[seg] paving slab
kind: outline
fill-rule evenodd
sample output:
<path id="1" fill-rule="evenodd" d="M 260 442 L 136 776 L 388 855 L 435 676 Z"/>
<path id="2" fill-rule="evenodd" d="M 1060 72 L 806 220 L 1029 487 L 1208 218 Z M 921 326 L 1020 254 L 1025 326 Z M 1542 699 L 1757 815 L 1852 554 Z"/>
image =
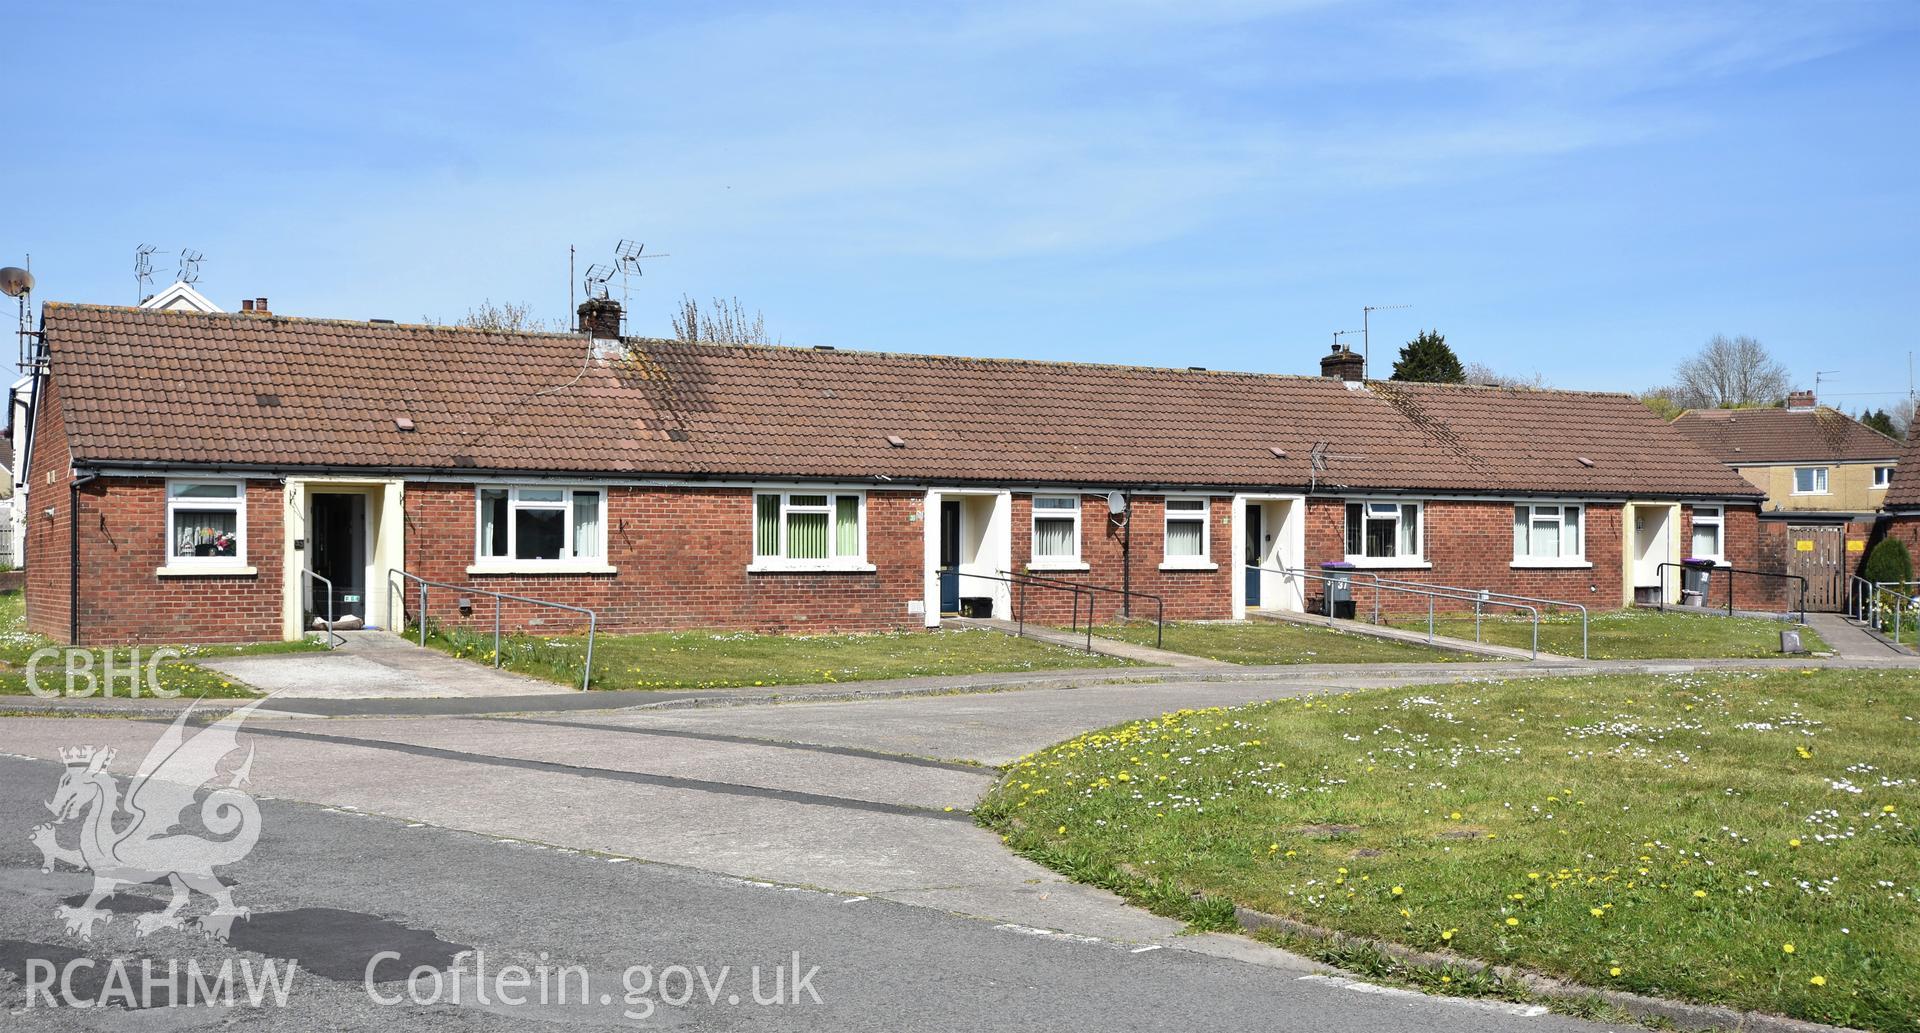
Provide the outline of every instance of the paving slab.
<path id="1" fill-rule="evenodd" d="M 945 623 L 958 627 L 987 629 L 1073 649 L 1086 650 L 1099 654 L 1146 664 L 1186 669 L 1229 668 L 1237 666 L 1226 662 L 1095 636 L 1089 639 L 1085 634 L 1029 623 L 1023 625 L 1010 620 L 981 618 L 942 618 Z"/>

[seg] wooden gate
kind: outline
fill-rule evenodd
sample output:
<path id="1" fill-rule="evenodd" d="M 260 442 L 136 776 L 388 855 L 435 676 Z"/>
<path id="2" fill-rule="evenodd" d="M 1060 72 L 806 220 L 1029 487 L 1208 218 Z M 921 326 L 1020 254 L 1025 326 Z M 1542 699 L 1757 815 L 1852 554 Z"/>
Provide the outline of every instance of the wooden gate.
<path id="1" fill-rule="evenodd" d="M 1788 532 L 1787 573 L 1806 578 L 1805 608 L 1814 611 L 1834 612 L 1844 608 L 1845 590 L 1844 527 L 1837 525 L 1789 525 Z M 1785 603 L 1792 605 L 1790 597 Z"/>

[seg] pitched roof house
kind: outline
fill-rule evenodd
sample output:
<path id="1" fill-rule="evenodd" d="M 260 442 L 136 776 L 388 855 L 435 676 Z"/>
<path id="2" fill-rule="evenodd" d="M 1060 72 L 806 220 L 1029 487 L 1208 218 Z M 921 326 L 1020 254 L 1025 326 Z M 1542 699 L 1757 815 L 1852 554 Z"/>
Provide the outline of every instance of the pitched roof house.
<path id="1" fill-rule="evenodd" d="M 582 322 L 599 334 L 513 334 L 437 327 L 48 303 L 42 313 L 46 363 L 30 477 L 56 511 L 29 526 L 29 612 L 35 630 L 83 641 L 223 641 L 296 636 L 324 600 L 378 624 L 406 620 L 396 572 L 592 606 L 606 627 L 878 628 L 933 625 L 964 596 L 1002 615 L 1012 606 L 1007 571 L 1130 588 L 1165 598 L 1169 616 L 1234 617 L 1255 606 L 1304 606 L 1306 591 L 1279 571 L 1335 560 L 1432 579 L 1613 606 L 1662 588 L 1658 565 L 1692 552 L 1738 562 L 1749 548 L 1761 492 L 1627 395 L 1358 381 L 1313 377 L 613 338 L 619 313 L 602 299 L 582 305 Z M 1322 368 L 1345 374 L 1338 352 Z"/>
<path id="2" fill-rule="evenodd" d="M 1769 509 L 1785 511 L 1866 514 L 1881 509 L 1896 466 L 1901 444 L 1837 410 L 1817 405 L 1812 392 L 1795 392 L 1783 408 L 1689 410 L 1674 419 L 1672 426 L 1767 493 Z"/>

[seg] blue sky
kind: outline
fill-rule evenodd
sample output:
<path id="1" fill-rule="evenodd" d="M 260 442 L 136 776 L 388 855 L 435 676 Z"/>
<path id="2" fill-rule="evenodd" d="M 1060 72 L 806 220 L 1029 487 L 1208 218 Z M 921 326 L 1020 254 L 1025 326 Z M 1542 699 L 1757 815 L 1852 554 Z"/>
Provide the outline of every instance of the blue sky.
<path id="1" fill-rule="evenodd" d="M 1823 396 L 1852 410 L 1906 390 L 1908 350 L 1919 348 L 1920 8 L 1908 3 L 1406 3 L 1228 0 L 947 5 L 501 4 L 463 3 L 13 5 L 8 17 L 5 189 L 0 191 L 0 262 L 31 252 L 42 298 L 131 303 L 135 244 L 204 251 L 203 289 L 224 307 L 258 294 L 293 316 L 451 320 L 482 299 L 525 301 L 549 319 L 565 318 L 569 243 L 591 262 L 631 237 L 662 253 L 633 294 L 631 331 L 662 334 L 677 296 L 739 295 L 787 343 L 1312 373 L 1334 330 L 1359 327 L 1362 304 L 1411 303 L 1375 317 L 1376 357 L 1431 325 L 1466 359 L 1568 388 L 1636 389 L 1666 380 L 1674 363 L 1715 332 L 1758 336 L 1809 386 L 1816 370 L 1834 370 Z"/>

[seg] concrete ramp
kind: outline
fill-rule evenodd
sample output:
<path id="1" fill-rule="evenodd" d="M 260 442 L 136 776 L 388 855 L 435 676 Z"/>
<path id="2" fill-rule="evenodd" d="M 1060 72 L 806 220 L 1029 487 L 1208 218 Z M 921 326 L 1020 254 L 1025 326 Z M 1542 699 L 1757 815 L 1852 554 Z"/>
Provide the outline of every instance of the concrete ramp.
<path id="1" fill-rule="evenodd" d="M 421 647 L 386 631 L 341 631 L 346 643 L 331 651 L 257 655 L 195 661 L 201 665 L 280 698 L 348 699 L 513 696 L 578 692 L 577 688 L 485 666 Z"/>
<path id="2" fill-rule="evenodd" d="M 1236 668 L 1235 664 L 1094 636 L 1090 642 L 1093 653 L 1151 665 L 1181 668 Z M 986 629 L 1082 651 L 1089 647 L 1086 634 L 1030 623 L 1023 630 L 1017 622 L 1002 619 L 944 617 L 941 624 L 955 627 Z"/>
<path id="3" fill-rule="evenodd" d="M 1430 639 L 1425 632 L 1395 628 L 1351 619 L 1335 618 L 1330 624 L 1326 617 L 1296 611 L 1276 610 L 1249 610 L 1248 618 L 1326 628 L 1393 641 L 1475 655 L 1479 655 L 1511 660 L 1572 663 L 1583 662 L 1576 658 L 1541 651 L 1536 658 L 1531 651 L 1446 636 L 1435 635 Z"/>

